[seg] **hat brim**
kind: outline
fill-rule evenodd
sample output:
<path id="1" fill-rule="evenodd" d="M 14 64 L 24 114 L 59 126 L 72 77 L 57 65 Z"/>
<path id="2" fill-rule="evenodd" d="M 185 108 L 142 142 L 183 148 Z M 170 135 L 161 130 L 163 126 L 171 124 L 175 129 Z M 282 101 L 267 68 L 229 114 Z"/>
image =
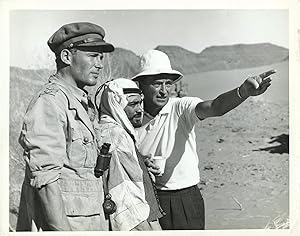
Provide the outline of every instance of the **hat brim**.
<path id="1" fill-rule="evenodd" d="M 136 81 L 140 81 L 144 79 L 149 76 L 156 76 L 164 74 L 164 75 L 168 75 L 171 80 L 173 80 L 173 83 L 175 83 L 179 81 L 179 80 L 183 78 L 183 76 L 180 72 L 175 70 L 163 71 L 153 71 L 147 70 L 149 71 L 144 71 L 138 74 L 131 78 L 131 80 Z"/>
<path id="2" fill-rule="evenodd" d="M 77 45 L 75 46 L 80 48 L 87 47 L 91 47 L 95 48 L 100 51 L 103 52 L 113 52 L 115 48 L 114 47 L 113 45 L 104 41 L 100 42 L 99 41 L 97 42 L 91 42 Z"/>

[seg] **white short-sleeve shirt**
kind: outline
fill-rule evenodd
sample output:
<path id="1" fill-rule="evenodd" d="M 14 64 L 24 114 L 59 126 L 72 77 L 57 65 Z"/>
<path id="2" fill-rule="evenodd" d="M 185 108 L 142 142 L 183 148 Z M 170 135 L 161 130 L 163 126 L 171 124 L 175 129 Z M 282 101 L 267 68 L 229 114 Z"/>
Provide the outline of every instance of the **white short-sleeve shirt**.
<path id="1" fill-rule="evenodd" d="M 156 116 L 137 130 L 139 137 L 139 151 L 144 155 L 162 156 L 166 159 L 166 163 L 163 175 L 156 178 L 156 185 L 158 189 L 165 190 L 172 190 L 181 189 L 195 185 L 200 181 L 200 176 L 198 168 L 198 164 L 199 162 L 196 150 L 196 137 L 194 129 L 196 123 L 199 119 L 195 112 L 195 108 L 198 103 L 203 101 L 199 98 L 195 97 L 185 97 L 183 98 L 170 98 L 168 102 Z"/>

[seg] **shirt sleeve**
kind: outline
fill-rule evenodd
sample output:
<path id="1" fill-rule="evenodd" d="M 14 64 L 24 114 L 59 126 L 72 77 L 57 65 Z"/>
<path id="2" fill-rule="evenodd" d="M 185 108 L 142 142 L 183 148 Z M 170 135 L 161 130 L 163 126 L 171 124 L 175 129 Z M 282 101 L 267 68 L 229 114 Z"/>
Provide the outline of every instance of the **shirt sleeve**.
<path id="1" fill-rule="evenodd" d="M 203 100 L 197 97 L 183 97 L 178 100 L 177 107 L 178 117 L 183 116 L 186 121 L 193 125 L 199 120 L 198 116 L 196 114 L 195 109 L 198 103 L 203 102 Z"/>
<path id="2" fill-rule="evenodd" d="M 33 187 L 40 188 L 45 185 L 55 181 L 59 178 L 61 168 L 62 168 L 64 159 L 66 156 L 66 140 L 63 125 L 63 111 L 56 104 L 55 96 L 49 95 L 42 95 L 36 99 L 34 104 L 29 107 L 25 116 L 23 125 L 19 140 L 24 149 L 24 154 L 25 160 L 29 167 L 30 173 L 30 183 Z"/>

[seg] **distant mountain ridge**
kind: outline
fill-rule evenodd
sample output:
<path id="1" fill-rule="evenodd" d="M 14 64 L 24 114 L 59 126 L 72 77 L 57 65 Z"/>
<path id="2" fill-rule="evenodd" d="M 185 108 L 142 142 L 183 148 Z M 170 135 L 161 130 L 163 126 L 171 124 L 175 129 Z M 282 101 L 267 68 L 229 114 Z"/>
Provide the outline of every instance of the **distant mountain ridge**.
<path id="1" fill-rule="evenodd" d="M 260 44 L 241 44 L 221 46 L 212 46 L 205 49 L 200 53 L 195 53 L 177 46 L 157 46 L 155 49 L 165 52 L 170 58 L 173 67 L 185 74 L 190 74 L 210 71 L 239 69 L 263 66 L 281 62 L 289 59 L 289 50 L 283 47 L 268 43 L 262 43 Z"/>
<path id="2" fill-rule="evenodd" d="M 240 69 L 263 66 L 285 61 L 289 59 L 289 50 L 285 48 L 269 43 L 262 43 L 258 44 L 241 44 L 218 46 L 213 46 L 205 48 L 202 52 L 198 53 L 190 51 L 178 46 L 157 46 L 155 49 L 165 52 L 169 56 L 173 68 L 185 74 L 190 74 L 211 71 Z M 116 48 L 114 52 L 108 54 L 107 64 L 104 68 L 104 73 L 111 78 L 115 78 L 120 77 L 129 78 L 135 75 L 139 70 L 139 57 L 133 52 L 129 50 L 121 48 Z M 50 73 L 48 71 L 44 72 L 43 70 L 21 70 L 24 72 L 20 72 L 24 76 L 29 73 L 32 76 L 43 76 Z M 10 70 L 15 74 L 20 70 L 14 67 Z"/>

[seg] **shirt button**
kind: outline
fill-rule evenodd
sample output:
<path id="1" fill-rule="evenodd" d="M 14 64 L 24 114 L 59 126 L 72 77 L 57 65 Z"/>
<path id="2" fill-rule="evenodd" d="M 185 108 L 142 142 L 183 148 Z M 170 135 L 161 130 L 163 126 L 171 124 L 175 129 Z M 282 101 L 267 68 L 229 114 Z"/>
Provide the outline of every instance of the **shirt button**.
<path id="1" fill-rule="evenodd" d="M 83 140 L 86 144 L 89 140 L 88 137 L 84 137 L 84 140 Z"/>

